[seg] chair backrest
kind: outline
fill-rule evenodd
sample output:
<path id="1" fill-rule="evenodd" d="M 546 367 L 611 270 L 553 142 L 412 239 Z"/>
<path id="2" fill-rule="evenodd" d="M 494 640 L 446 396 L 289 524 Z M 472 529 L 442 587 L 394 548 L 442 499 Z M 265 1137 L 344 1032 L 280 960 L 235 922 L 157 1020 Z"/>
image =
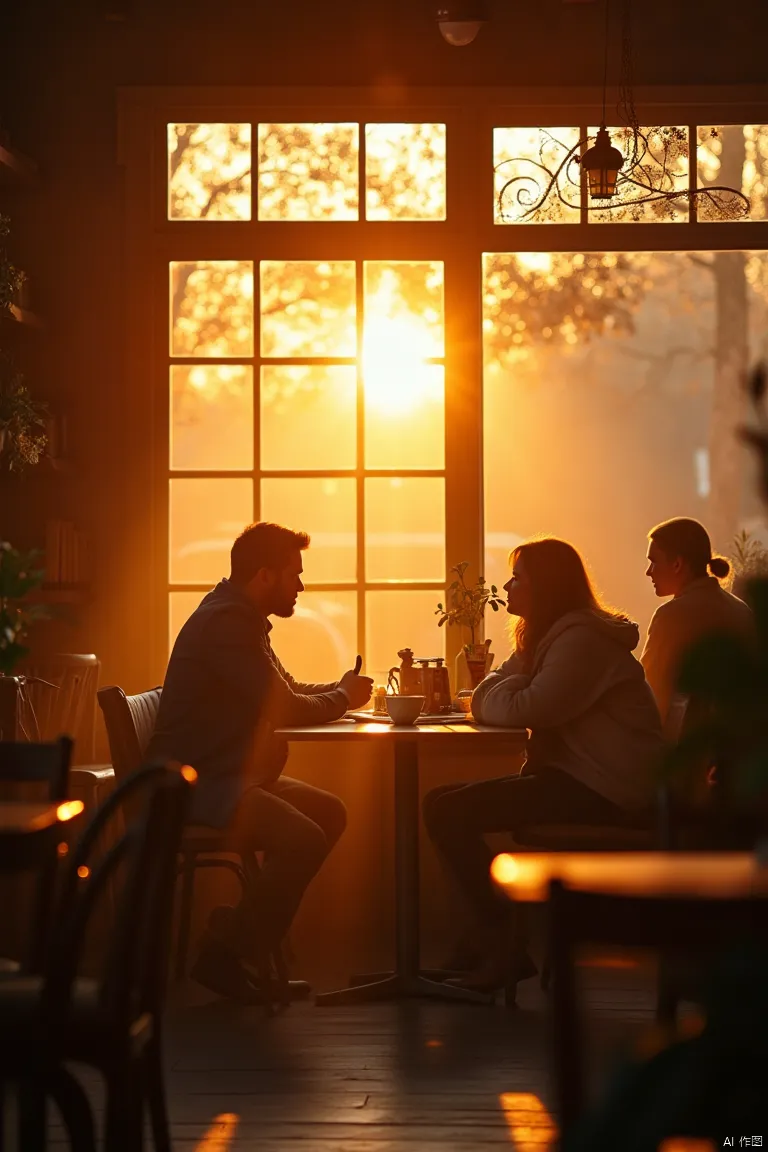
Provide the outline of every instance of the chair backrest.
<path id="1" fill-rule="evenodd" d="M 143 1012 L 160 1012 L 165 987 L 177 859 L 187 807 L 196 776 L 191 768 L 149 764 L 128 776 L 98 809 L 67 859 L 52 927 L 45 969 L 44 1007 L 50 1022 L 65 1028 L 72 985 L 77 974 L 93 911 L 108 885 L 119 879 L 116 914 L 110 945 L 99 981 L 99 1009 L 112 1024 L 127 1027 Z M 106 830 L 118 811 L 125 818 L 125 830 L 109 847 Z"/>
<path id="2" fill-rule="evenodd" d="M 69 774 L 73 745 L 72 739 L 67 736 L 61 736 L 55 741 L 43 743 L 0 741 L 0 782 L 17 784 L 48 783 L 48 798 L 55 803 L 68 799 L 69 785 Z"/>
<path id="3" fill-rule="evenodd" d="M 98 701 L 104 716 L 113 767 L 117 781 L 125 779 L 141 765 L 153 732 L 159 708 L 162 691 L 160 687 L 129 697 L 118 686 L 109 686 L 98 690 Z"/>
<path id="4" fill-rule="evenodd" d="M 24 691 L 25 710 L 31 714 L 32 727 L 37 729 L 37 740 L 49 741 L 62 732 L 72 736 L 75 741 L 75 763 L 92 764 L 95 757 L 95 735 L 96 701 L 100 669 L 100 663 L 95 654 L 62 653 L 24 661 L 17 672 L 25 678 Z"/>

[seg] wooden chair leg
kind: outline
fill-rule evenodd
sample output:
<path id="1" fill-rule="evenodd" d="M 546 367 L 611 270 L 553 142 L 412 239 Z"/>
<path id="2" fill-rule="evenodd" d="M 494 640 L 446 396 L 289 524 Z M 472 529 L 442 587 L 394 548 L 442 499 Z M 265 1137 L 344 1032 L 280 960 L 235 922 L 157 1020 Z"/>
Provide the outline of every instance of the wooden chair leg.
<path id="1" fill-rule="evenodd" d="M 18 1082 L 18 1120 L 19 1148 L 27 1152 L 44 1152 L 47 1140 L 47 1101 L 43 1083 L 24 1080 Z"/>
<path id="2" fill-rule="evenodd" d="M 144 1122 L 143 1097 L 140 1073 L 135 1061 L 131 1060 L 113 1069 L 107 1078 L 107 1092 L 104 1148 L 112 1152 L 143 1152 Z"/>
<path id="3" fill-rule="evenodd" d="M 291 1004 L 288 969 L 282 946 L 278 944 L 272 954 L 272 958 L 278 985 L 278 995 L 280 1002 L 283 1007 L 287 1007 Z"/>
<path id="4" fill-rule="evenodd" d="M 677 987 L 669 957 L 662 953 L 659 958 L 657 976 L 656 1019 L 658 1024 L 673 1029 L 677 1022 L 678 996 Z"/>
<path id="5" fill-rule="evenodd" d="M 149 1045 L 144 1056 L 145 1091 L 149 1108 L 152 1133 L 155 1152 L 172 1152 L 172 1148 L 165 1090 L 165 1081 L 162 1057 L 162 1045 L 160 1036 L 156 1036 Z"/>
<path id="6" fill-rule="evenodd" d="M 47 1090 L 56 1104 L 66 1127 L 72 1152 L 96 1152 L 96 1145 L 94 1121 L 87 1095 L 76 1079 L 65 1069 L 60 1067 L 51 1074 L 47 1084 Z"/>
<path id="7" fill-rule="evenodd" d="M 195 859 L 193 854 L 184 854 L 181 873 L 182 879 L 182 884 L 176 957 L 175 976 L 176 981 L 181 981 L 185 976 L 193 905 L 195 870 Z"/>

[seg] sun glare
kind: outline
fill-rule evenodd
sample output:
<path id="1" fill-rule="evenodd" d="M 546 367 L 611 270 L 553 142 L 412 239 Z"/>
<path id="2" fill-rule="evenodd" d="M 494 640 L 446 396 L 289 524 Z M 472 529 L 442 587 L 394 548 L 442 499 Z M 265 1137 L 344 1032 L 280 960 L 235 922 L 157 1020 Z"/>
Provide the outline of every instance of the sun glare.
<path id="1" fill-rule="evenodd" d="M 367 408 L 378 414 L 386 416 L 401 416 L 413 411 L 426 401 L 432 399 L 439 400 L 441 396 L 441 378 L 434 365 L 425 363 L 425 358 L 433 353 L 430 333 L 412 316 L 389 319 L 383 316 L 374 316 L 366 322 L 364 338 L 363 375 Z"/>

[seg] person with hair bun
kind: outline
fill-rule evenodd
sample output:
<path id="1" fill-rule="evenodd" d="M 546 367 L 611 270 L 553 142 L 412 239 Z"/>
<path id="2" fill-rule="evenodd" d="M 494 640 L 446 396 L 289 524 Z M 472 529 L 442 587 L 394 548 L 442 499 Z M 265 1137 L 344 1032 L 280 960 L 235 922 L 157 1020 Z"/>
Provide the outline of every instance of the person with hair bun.
<path id="1" fill-rule="evenodd" d="M 687 518 L 673 518 L 658 525 L 649 532 L 648 565 L 646 573 L 653 585 L 658 598 L 673 597 L 670 601 L 657 609 L 651 621 L 641 661 L 664 721 L 675 692 L 682 659 L 689 648 L 704 637 L 722 633 L 750 636 L 753 628 L 752 612 L 745 603 L 725 590 L 719 583 L 731 573 L 728 559 L 713 554 L 709 535 L 701 522 Z"/>

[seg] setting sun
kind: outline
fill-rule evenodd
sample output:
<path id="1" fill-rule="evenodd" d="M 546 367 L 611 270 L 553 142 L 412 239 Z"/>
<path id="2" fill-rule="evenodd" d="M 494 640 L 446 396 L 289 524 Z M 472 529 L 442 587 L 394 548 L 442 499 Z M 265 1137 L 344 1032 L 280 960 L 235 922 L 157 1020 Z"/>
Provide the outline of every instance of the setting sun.
<path id="1" fill-rule="evenodd" d="M 399 416 L 412 411 L 425 401 L 431 399 L 439 400 L 442 393 L 442 375 L 437 366 L 425 362 L 425 357 L 433 354 L 429 330 L 415 317 L 403 317 L 393 320 L 374 315 L 365 325 L 363 369 L 366 404 L 379 415 Z"/>

